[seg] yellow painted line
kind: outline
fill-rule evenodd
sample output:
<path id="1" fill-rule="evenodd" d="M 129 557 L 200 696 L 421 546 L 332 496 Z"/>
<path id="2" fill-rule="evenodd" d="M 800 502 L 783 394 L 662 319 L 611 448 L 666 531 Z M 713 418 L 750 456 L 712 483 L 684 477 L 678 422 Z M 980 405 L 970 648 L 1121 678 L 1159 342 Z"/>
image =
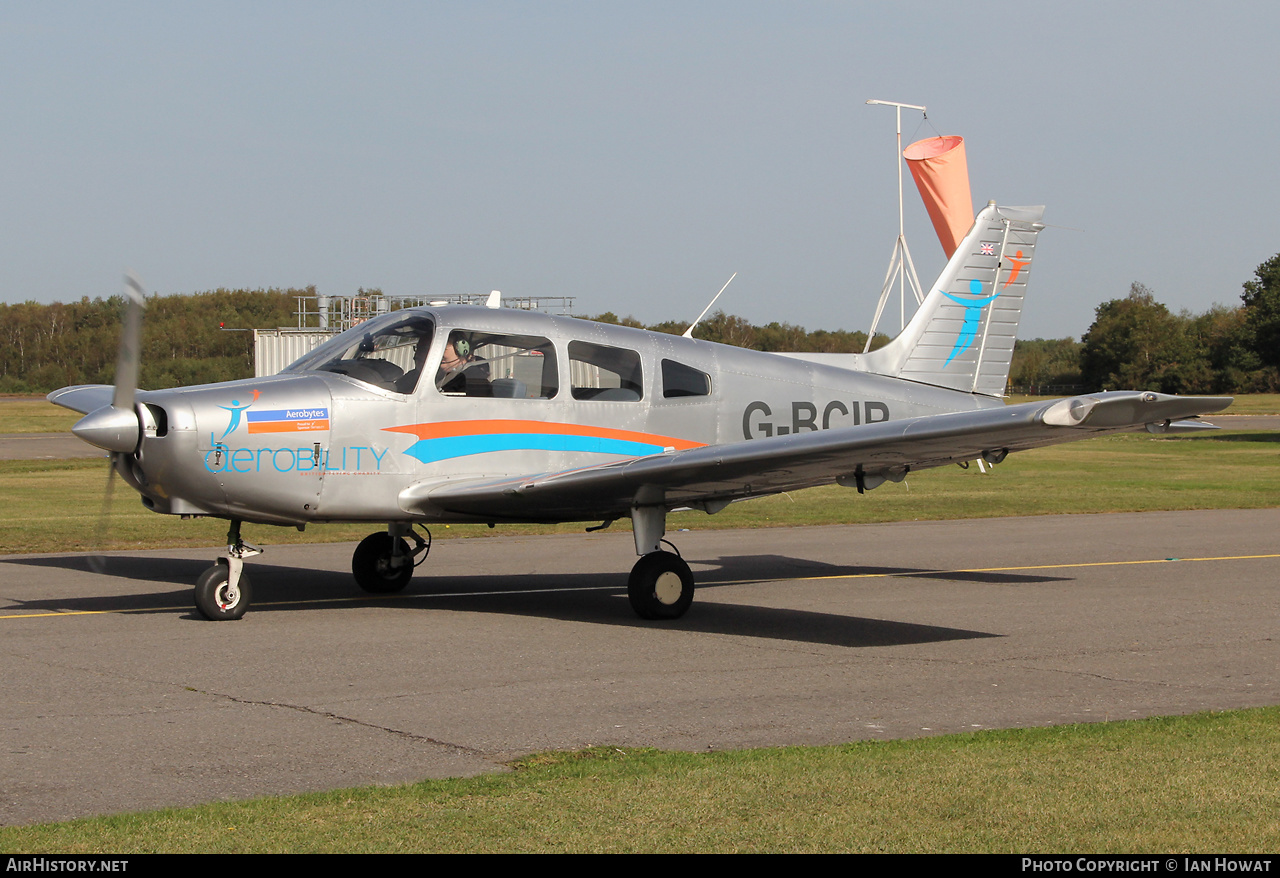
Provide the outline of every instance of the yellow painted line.
<path id="1" fill-rule="evenodd" d="M 63 612 L 51 612 L 20 614 L 0 615 L 0 620 L 9 619 L 38 618 L 40 617 L 57 616 L 90 615 L 115 613 L 120 611 L 67 611 Z"/>
<path id="2" fill-rule="evenodd" d="M 906 571 L 804 576 L 793 577 L 798 580 L 838 580 L 843 579 L 942 576 L 954 574 L 997 572 L 1009 572 L 1096 567 L 1177 563 L 1269 559 L 1280 558 L 1280 554 L 1249 555 L 1194 558 L 1168 558 L 1124 561 L 1083 562 L 1020 566 L 945 570 L 910 570 Z M 729 582 L 719 582 L 715 585 L 756 583 L 774 581 L 769 579 L 754 579 Z"/>
<path id="3" fill-rule="evenodd" d="M 1125 561 L 1081 562 L 1039 565 L 945 570 L 916 570 L 889 572 L 803 576 L 792 577 L 790 581 L 910 577 L 935 577 L 959 574 L 1023 571 L 1179 563 L 1277 559 L 1280 553 L 1268 554 L 1190 558 L 1168 558 Z M 455 597 L 497 597 L 537 593 L 603 591 L 617 591 L 619 586 L 604 586 L 594 588 L 513 590 L 497 592 L 414 593 L 390 595 L 355 595 L 349 598 L 332 598 L 255 603 L 249 608 L 307 604 L 363 602 L 408 599 L 435 599 Z M 0 611 L 0 621 L 21 619 L 109 614 L 154 612 L 193 609 L 189 606 L 158 606 L 99 611 L 58 611 L 6 614 Z M 782 581 L 775 578 L 706 582 L 707 587 Z"/>

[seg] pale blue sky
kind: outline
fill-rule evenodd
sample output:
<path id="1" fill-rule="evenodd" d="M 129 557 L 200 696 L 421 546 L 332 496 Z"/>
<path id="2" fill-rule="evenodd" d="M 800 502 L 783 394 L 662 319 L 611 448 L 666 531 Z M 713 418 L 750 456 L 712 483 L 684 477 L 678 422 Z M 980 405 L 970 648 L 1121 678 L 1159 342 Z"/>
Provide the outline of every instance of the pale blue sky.
<path id="1" fill-rule="evenodd" d="M 684 3 L 0 2 L 0 302 L 64 300 L 117 293 L 126 266 L 158 293 L 313 284 L 332 295 L 374 285 L 392 294 L 483 292 L 577 296 L 578 311 L 691 320 L 734 270 L 740 274 L 719 305 L 754 322 L 785 321 L 816 328 L 867 328 L 897 231 L 893 110 L 864 105 L 868 97 L 929 105 L 929 123 L 904 111 L 904 141 L 939 133 L 965 136 L 974 201 L 1048 205 L 1022 336 L 1081 335 L 1098 305 L 1141 280 L 1174 310 L 1238 304 L 1241 284 L 1280 247 L 1276 49 L 1280 8 L 1276 3 Z M 907 238 L 925 284 L 942 268 L 941 250 L 907 177 Z"/>

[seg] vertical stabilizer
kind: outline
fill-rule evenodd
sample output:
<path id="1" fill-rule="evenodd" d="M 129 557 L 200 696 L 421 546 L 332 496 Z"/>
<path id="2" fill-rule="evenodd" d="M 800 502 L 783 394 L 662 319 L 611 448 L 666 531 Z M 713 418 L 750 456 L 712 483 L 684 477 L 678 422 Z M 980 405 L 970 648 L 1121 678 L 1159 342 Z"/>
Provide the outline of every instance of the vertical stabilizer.
<path id="1" fill-rule="evenodd" d="M 884 347 L 861 356 L 860 367 L 866 371 L 962 391 L 997 396 L 1004 394 L 1023 301 L 1034 259 L 1036 240 L 1044 207 L 997 207 L 993 201 L 980 213 L 916 313 L 901 334 Z"/>

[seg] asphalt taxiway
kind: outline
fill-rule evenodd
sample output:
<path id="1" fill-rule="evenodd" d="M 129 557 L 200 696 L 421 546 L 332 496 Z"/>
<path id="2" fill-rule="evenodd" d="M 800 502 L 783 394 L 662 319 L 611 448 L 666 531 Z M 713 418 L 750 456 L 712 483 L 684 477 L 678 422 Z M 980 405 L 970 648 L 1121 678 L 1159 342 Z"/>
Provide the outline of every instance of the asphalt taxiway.
<path id="1" fill-rule="evenodd" d="M 18 433 L 16 434 L 0 434 L 0 460 L 45 460 L 102 457 L 106 458 L 106 453 L 92 446 L 70 433 Z"/>
<path id="2" fill-rule="evenodd" d="M 1274 632 L 1280 604 L 1280 509 L 1065 516 L 835 527 L 670 533 L 700 582 L 693 609 L 676 623 L 642 622 L 631 613 L 624 591 L 634 549 L 628 533 L 440 540 L 404 595 L 376 599 L 360 594 L 349 577 L 351 545 L 275 546 L 249 563 L 256 603 L 241 622 L 206 623 L 191 609 L 191 585 L 219 550 L 133 552 L 108 557 L 103 573 L 90 570 L 83 555 L 0 557 L 0 823 L 15 824 L 243 797 L 487 772 L 531 751 L 599 745 L 697 750 L 906 737 L 970 730 L 1109 720 L 1280 703 L 1280 646 Z"/>

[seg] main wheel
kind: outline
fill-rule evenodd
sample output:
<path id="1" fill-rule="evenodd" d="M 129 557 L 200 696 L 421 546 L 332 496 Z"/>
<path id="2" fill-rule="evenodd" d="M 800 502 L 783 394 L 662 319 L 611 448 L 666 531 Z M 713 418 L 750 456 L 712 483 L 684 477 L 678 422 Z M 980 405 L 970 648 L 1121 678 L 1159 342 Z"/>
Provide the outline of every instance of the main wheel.
<path id="1" fill-rule="evenodd" d="M 642 556 L 631 571 L 628 588 L 630 603 L 637 614 L 643 619 L 675 619 L 681 617 L 688 609 L 692 602 L 694 593 L 694 581 L 690 568 L 679 556 L 669 552 L 659 551 Z"/>
<path id="2" fill-rule="evenodd" d="M 399 592 L 406 587 L 413 575 L 413 564 L 411 551 L 407 542 L 401 538 L 394 538 L 399 544 L 398 548 L 402 565 L 392 566 L 393 538 L 387 532 L 378 532 L 367 537 L 357 546 L 352 558 L 352 571 L 358 585 L 367 592 L 383 594 Z"/>
<path id="3" fill-rule="evenodd" d="M 205 571 L 198 580 L 195 589 L 195 604 L 198 611 L 207 619 L 213 621 L 238 620 L 245 614 L 251 602 L 252 594 L 249 578 L 242 572 L 239 579 L 235 596 L 229 594 L 229 567 L 225 564 L 219 563 Z"/>

